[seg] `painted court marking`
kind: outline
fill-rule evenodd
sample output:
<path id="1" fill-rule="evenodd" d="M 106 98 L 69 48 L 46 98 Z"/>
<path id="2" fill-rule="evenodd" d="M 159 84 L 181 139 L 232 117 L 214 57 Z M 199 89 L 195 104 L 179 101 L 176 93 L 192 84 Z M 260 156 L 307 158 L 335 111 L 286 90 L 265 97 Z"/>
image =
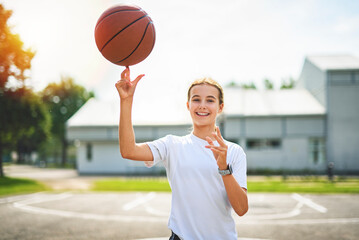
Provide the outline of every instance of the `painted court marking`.
<path id="1" fill-rule="evenodd" d="M 59 194 L 41 194 L 27 195 L 27 199 L 21 198 L 22 197 L 3 200 L 2 202 L 12 203 L 14 207 L 23 211 L 39 214 L 52 215 L 62 217 L 86 219 L 90 220 L 109 221 L 142 222 L 159 222 L 166 223 L 168 220 L 168 213 L 153 208 L 149 205 L 149 201 L 154 199 L 157 195 L 157 194 L 153 192 L 143 195 L 142 194 L 133 200 L 123 205 L 123 210 L 128 211 L 142 205 L 145 207 L 146 212 L 150 213 L 152 216 L 131 216 L 130 214 L 122 215 L 108 215 L 92 213 L 82 213 L 71 211 L 60 210 L 37 207 L 30 205 L 47 202 L 63 200 L 75 196 L 69 192 Z M 324 214 L 328 211 L 325 207 L 318 204 L 313 201 L 298 194 L 293 194 L 290 196 L 298 202 L 291 211 L 284 213 L 279 213 L 256 215 L 252 215 L 241 217 L 236 216 L 235 218 L 237 223 L 241 225 L 246 224 L 284 225 L 309 224 L 336 224 L 357 223 L 359 222 L 359 218 L 340 218 L 304 219 L 289 219 L 289 218 L 300 215 L 302 207 L 307 206 L 319 212 Z"/>
<path id="2" fill-rule="evenodd" d="M 138 197 L 134 200 L 126 204 L 122 207 L 123 210 L 128 211 L 138 206 L 146 203 L 156 197 L 156 193 L 154 192 L 150 192 L 144 196 L 141 194 L 139 195 L 142 195 Z"/>
<path id="3" fill-rule="evenodd" d="M 291 197 L 301 203 L 302 203 L 307 206 L 317 211 L 322 213 L 326 213 L 328 211 L 325 207 L 318 204 L 312 201 L 311 199 L 307 198 L 304 197 L 296 193 L 295 193 L 291 195 Z"/>

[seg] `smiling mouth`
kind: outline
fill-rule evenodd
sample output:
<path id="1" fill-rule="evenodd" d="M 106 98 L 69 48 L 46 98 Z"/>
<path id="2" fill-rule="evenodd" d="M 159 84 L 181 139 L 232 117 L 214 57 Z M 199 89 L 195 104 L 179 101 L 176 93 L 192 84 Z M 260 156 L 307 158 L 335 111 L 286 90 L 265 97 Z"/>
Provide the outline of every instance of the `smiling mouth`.
<path id="1" fill-rule="evenodd" d="M 204 113 L 196 112 L 196 115 L 201 116 L 207 116 L 210 114 L 208 113 Z"/>

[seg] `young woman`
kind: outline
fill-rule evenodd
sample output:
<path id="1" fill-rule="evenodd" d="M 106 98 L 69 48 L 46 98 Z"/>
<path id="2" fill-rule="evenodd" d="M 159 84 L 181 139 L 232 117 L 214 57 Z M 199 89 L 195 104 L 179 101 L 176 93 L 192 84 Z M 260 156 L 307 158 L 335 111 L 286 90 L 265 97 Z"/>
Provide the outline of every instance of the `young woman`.
<path id="1" fill-rule="evenodd" d="M 237 239 L 235 224 L 231 214 L 232 209 L 240 216 L 244 215 L 248 209 L 246 174 L 246 157 L 241 147 L 222 138 L 219 128 L 215 126 L 216 117 L 223 111 L 223 91 L 220 85 L 211 79 L 205 78 L 193 82 L 188 91 L 187 108 L 191 116 L 193 124 L 193 132 L 186 136 L 178 136 L 168 135 L 152 142 L 137 144 L 135 138 L 131 117 L 131 112 L 134 94 L 137 84 L 144 75 L 139 75 L 135 80 L 131 81 L 128 67 L 121 73 L 121 79 L 115 84 L 121 99 L 121 106 L 119 130 L 119 144 L 122 157 L 127 159 L 143 161 L 152 165 L 163 162 L 172 191 L 172 206 L 168 226 L 172 233 L 171 239 L 202 239 L 206 240 L 211 239 Z"/>

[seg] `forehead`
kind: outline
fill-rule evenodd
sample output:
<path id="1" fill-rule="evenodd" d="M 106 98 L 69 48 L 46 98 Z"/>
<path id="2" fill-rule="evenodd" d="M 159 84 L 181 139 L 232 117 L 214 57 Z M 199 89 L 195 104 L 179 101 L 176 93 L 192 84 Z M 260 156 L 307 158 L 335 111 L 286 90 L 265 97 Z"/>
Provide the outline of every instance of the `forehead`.
<path id="1" fill-rule="evenodd" d="M 215 87 L 211 85 L 205 84 L 200 84 L 202 85 L 197 85 L 193 87 L 192 88 L 190 92 L 190 96 L 198 95 L 203 97 L 210 96 L 219 97 L 219 90 Z"/>

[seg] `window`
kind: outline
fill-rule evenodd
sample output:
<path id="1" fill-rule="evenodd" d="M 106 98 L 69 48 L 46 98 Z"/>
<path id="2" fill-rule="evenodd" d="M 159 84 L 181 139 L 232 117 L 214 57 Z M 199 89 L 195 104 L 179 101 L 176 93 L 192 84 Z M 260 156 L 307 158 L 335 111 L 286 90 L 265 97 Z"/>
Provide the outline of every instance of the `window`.
<path id="1" fill-rule="evenodd" d="M 277 149 L 281 148 L 281 139 L 248 139 L 246 142 L 247 149 L 257 150 L 270 149 Z"/>
<path id="2" fill-rule="evenodd" d="M 86 146 L 86 157 L 88 161 L 91 161 L 92 159 L 92 145 L 91 143 L 87 143 Z"/>
<path id="3" fill-rule="evenodd" d="M 315 164 L 317 164 L 321 162 L 324 162 L 325 158 L 324 159 L 325 153 L 325 148 L 324 139 L 320 138 L 313 138 L 309 140 L 309 153 L 311 161 Z"/>

